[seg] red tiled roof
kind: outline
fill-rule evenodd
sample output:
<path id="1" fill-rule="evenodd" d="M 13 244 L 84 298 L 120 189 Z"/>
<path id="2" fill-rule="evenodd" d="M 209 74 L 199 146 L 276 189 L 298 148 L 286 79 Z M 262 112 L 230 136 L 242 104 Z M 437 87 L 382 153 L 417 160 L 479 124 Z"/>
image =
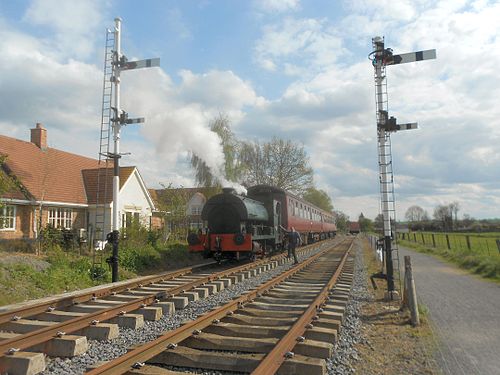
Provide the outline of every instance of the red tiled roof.
<path id="1" fill-rule="evenodd" d="M 0 169 L 0 183 L 3 189 L 5 189 L 4 193 L 2 194 L 2 198 L 11 199 L 17 199 L 24 200 L 29 199 L 29 194 L 25 194 L 23 191 L 23 187 L 17 183 L 14 178 L 7 173 L 8 169 L 4 164 Z"/>
<path id="2" fill-rule="evenodd" d="M 96 204 L 97 200 L 97 186 L 98 178 L 100 179 L 99 188 L 99 204 L 108 203 L 112 202 L 113 188 L 113 168 L 98 168 L 93 169 L 88 169 L 82 170 L 83 178 L 87 195 L 88 204 Z M 120 167 L 120 189 L 121 189 L 135 169 L 132 165 L 127 167 Z"/>
<path id="3" fill-rule="evenodd" d="M 0 154 L 7 156 L 5 163 L 11 174 L 15 176 L 36 200 L 83 204 L 87 204 L 87 198 L 84 187 L 82 173 L 83 169 L 95 168 L 99 165 L 97 160 L 55 149 L 49 147 L 44 151 L 32 143 L 0 135 Z"/>

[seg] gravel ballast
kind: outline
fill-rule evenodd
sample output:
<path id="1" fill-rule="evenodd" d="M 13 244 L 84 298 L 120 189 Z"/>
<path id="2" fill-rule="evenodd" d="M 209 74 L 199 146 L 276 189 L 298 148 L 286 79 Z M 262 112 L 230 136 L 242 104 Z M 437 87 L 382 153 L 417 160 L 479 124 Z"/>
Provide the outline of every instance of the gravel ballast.
<path id="1" fill-rule="evenodd" d="M 343 324 L 335 347 L 333 356 L 327 360 L 328 375 L 335 375 L 354 374 L 353 364 L 358 360 L 358 354 L 355 348 L 356 344 L 364 339 L 362 335 L 361 328 L 360 312 L 363 302 L 368 301 L 372 298 L 367 288 L 366 282 L 367 278 L 367 273 L 364 265 L 362 244 L 359 239 L 355 241 L 353 248 L 355 257 L 353 283 L 349 301 L 346 306 Z"/>

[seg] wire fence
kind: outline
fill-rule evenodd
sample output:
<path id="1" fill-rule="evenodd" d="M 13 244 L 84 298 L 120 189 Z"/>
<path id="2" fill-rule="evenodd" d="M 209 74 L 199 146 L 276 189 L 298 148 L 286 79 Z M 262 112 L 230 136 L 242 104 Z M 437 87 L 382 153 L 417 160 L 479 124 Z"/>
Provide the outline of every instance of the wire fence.
<path id="1" fill-rule="evenodd" d="M 483 254 L 491 256 L 500 256 L 500 233 L 487 233 L 478 235 L 461 233 L 441 233 L 419 232 L 412 232 L 408 233 L 398 233 L 399 239 L 405 240 L 431 247 L 438 248 L 442 248 L 454 251 L 459 251 Z"/>

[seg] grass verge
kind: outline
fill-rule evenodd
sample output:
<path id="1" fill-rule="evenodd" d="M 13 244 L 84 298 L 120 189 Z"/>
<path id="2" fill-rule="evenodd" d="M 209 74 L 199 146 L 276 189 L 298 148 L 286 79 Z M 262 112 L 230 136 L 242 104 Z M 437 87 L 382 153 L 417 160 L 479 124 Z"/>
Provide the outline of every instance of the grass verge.
<path id="1" fill-rule="evenodd" d="M 417 243 L 404 240 L 400 240 L 399 244 L 419 252 L 434 255 L 444 260 L 455 264 L 464 269 L 488 279 L 498 282 L 500 282 L 500 256 L 492 256 L 480 253 L 476 253 L 465 250 L 449 250 L 445 248 L 434 247 L 430 247 Z"/>
<path id="2" fill-rule="evenodd" d="M 358 356 L 354 368 L 356 374 L 384 375 L 391 374 L 441 374 L 434 359 L 435 343 L 427 313 L 421 314 L 421 324 L 417 327 L 411 327 L 409 312 L 400 310 L 400 301 L 385 301 L 384 297 L 386 286 L 385 280 L 376 279 L 377 290 L 373 288 L 371 282 L 367 279 L 368 288 L 372 298 L 364 302 L 361 309 L 362 333 L 362 339 L 356 346 Z M 364 259 L 368 277 L 372 274 L 380 271 L 380 265 L 375 257 L 367 242 L 363 241 Z M 426 307 L 421 305 L 422 312 L 427 311 Z"/>

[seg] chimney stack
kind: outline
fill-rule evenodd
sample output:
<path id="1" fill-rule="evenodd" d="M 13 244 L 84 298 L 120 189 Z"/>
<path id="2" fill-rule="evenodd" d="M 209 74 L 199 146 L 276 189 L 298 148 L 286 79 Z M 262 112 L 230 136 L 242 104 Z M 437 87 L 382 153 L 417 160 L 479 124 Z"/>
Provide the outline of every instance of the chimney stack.
<path id="1" fill-rule="evenodd" d="M 43 151 L 47 150 L 47 131 L 43 126 L 41 123 L 37 123 L 35 128 L 31 129 L 31 142 L 33 143 Z"/>

